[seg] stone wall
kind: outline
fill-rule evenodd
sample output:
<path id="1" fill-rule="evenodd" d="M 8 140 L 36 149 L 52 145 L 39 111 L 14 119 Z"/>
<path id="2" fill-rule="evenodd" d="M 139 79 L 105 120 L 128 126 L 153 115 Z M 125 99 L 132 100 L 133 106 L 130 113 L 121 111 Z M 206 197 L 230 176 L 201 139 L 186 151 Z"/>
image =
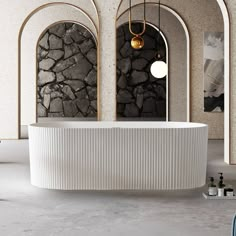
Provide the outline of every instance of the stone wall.
<path id="1" fill-rule="evenodd" d="M 37 90 L 38 108 L 37 113 L 38 117 L 97 117 L 97 47 L 93 35 L 84 27 L 80 25 L 72 23 L 59 23 L 49 28 L 40 38 L 38 46 L 38 71 Z"/>
<path id="2" fill-rule="evenodd" d="M 166 120 L 166 78 L 161 79 L 157 79 L 152 76 L 150 72 L 150 65 L 154 62 L 157 51 L 160 47 L 162 58 L 162 60 L 166 61 L 166 47 L 162 37 L 159 38 L 160 34 L 156 29 L 149 25 L 147 25 L 145 34 L 143 36 L 145 43 L 144 47 L 142 49 L 138 50 L 133 49 L 130 44 L 131 38 L 133 37 L 129 30 L 128 24 L 124 24 L 119 27 L 117 31 L 117 115 L 118 119 L 123 119 L 127 118 L 130 120 L 133 118 L 162 120 Z M 132 28 L 134 32 L 142 32 L 142 23 L 133 23 Z"/>

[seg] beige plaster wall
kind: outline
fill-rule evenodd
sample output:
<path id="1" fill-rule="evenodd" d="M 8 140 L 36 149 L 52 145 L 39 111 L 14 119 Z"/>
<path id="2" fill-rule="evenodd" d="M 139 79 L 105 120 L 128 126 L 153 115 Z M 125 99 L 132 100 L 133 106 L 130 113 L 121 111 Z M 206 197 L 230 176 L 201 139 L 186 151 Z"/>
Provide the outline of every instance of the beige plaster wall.
<path id="1" fill-rule="evenodd" d="M 216 0 L 162 0 L 162 3 L 174 9 L 181 15 L 190 30 L 191 46 L 191 120 L 197 122 L 203 122 L 209 124 L 209 138 L 223 138 L 223 113 L 203 113 L 203 31 L 223 31 L 223 25 L 222 16 Z M 13 0 L 1 2 L 0 19 L 2 23 L 0 27 L 3 37 L 0 38 L 1 61 L 0 80 L 1 85 L 0 88 L 0 139 L 18 138 L 18 57 L 17 53 L 18 45 L 18 35 L 20 27 L 23 21 L 30 12 L 36 8 L 48 2 L 55 2 L 57 1 L 39 0 L 34 0 L 30 1 L 26 0 Z M 115 120 L 116 116 L 115 108 L 116 104 L 116 63 L 115 52 L 116 48 L 115 35 L 116 31 L 115 28 L 116 14 L 120 0 L 95 0 L 98 7 L 100 18 L 100 43 L 101 47 L 100 58 L 100 74 L 101 78 L 100 85 L 100 94 L 101 92 L 100 104 L 101 120 Z M 81 7 L 91 14 L 95 15 L 93 7 L 88 0 L 68 0 L 63 2 L 72 3 Z M 236 0 L 226 0 L 231 12 L 232 18 L 232 24 L 235 24 L 236 19 L 236 14 L 232 15 L 235 11 Z M 236 117 L 232 112 L 231 117 L 232 123 L 235 123 Z M 236 52 L 235 44 L 232 50 L 234 56 Z M 233 76 L 235 73 L 235 60 L 232 60 L 234 67 Z M 232 137 L 236 142 L 236 134 L 232 133 Z M 127 8 L 128 2 L 125 0 L 124 8 Z M 232 81 L 232 94 L 235 86 Z M 136 0 L 135 3 L 144 2 L 141 0 Z M 232 38 L 235 39 L 235 32 L 233 32 Z M 236 157 L 236 147 L 233 153 Z M 151 2 L 158 2 L 155 0 L 148 0 Z M 235 99 L 236 95 L 234 93 L 232 99 Z"/>
<path id="2" fill-rule="evenodd" d="M 230 94 L 231 98 L 230 111 L 230 121 L 231 129 L 230 127 L 231 135 L 230 133 L 231 141 L 230 139 L 231 147 L 231 164 L 236 164 L 236 144 L 235 146 L 236 140 L 236 29 L 236 1 L 234 0 L 225 0 L 226 3 L 229 11 L 231 27 L 231 42 L 230 47 L 231 57 L 231 61 L 230 65 L 231 67 L 231 71 Z"/>

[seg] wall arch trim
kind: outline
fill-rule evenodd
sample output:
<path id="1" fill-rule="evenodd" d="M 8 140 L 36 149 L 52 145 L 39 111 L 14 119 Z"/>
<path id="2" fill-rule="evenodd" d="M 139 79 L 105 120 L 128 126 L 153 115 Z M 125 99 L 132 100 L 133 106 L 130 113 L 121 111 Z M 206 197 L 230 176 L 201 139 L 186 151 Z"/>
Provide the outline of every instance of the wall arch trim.
<path id="1" fill-rule="evenodd" d="M 230 100 L 232 99 L 230 87 L 231 81 L 230 62 L 231 64 L 230 46 L 231 42 L 230 37 L 230 30 L 231 32 L 230 23 L 230 18 L 228 9 L 226 4 L 224 0 L 216 0 L 222 13 L 224 24 L 224 56 L 225 60 L 224 64 L 225 64 L 224 76 L 225 80 L 224 81 L 224 91 L 225 89 L 224 96 L 224 161 L 228 164 L 236 164 L 232 162 L 232 148 L 231 133 L 232 131 L 231 126 L 232 128 L 231 121 L 231 114 L 230 109 L 232 101 Z"/>
<path id="2" fill-rule="evenodd" d="M 86 17 L 94 28 L 96 33 L 95 37 L 96 39 L 97 47 L 98 52 L 99 52 L 99 44 L 97 40 L 99 40 L 99 20 L 98 13 L 94 0 L 91 0 L 96 12 L 96 16 L 98 21 L 98 25 L 96 25 L 96 24 L 92 17 L 80 7 L 76 5 L 68 3 L 60 2 L 55 2 L 42 5 L 35 9 L 26 17 L 21 26 L 18 35 L 18 140 L 21 136 L 21 80 L 21 69 L 22 63 L 21 58 L 22 54 L 21 47 L 22 39 L 22 35 L 27 24 L 34 15 L 39 12 L 47 8 L 55 6 L 65 5 L 74 9 L 78 11 Z M 68 21 L 77 23 L 82 24 L 77 21 L 68 19 Z M 99 85 L 99 70 L 97 73 L 97 77 L 98 85 Z M 97 100 L 99 101 L 99 86 L 98 87 L 98 96 Z M 99 56 L 97 56 L 97 63 L 99 63 Z M 36 121 L 36 110 L 35 112 L 35 123 Z M 98 115 L 98 120 L 99 118 L 99 112 Z M 98 112 L 99 110 L 99 105 L 98 107 Z M 89 31 L 91 32 L 91 28 Z"/>

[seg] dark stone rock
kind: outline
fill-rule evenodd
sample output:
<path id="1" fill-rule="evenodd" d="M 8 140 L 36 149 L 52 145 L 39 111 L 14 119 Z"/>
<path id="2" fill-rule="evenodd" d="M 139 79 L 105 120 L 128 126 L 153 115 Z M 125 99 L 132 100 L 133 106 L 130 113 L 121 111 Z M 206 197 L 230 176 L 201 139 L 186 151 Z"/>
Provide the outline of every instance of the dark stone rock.
<path id="1" fill-rule="evenodd" d="M 65 80 L 65 78 L 61 72 L 57 73 L 56 72 L 56 76 L 57 82 L 61 82 Z"/>
<path id="2" fill-rule="evenodd" d="M 37 106 L 37 113 L 39 117 L 46 117 L 47 116 L 47 112 L 45 107 L 40 103 L 38 103 Z"/>
<path id="3" fill-rule="evenodd" d="M 97 100 L 93 100 L 92 102 L 91 100 L 91 106 L 96 112 L 97 110 Z"/>
<path id="4" fill-rule="evenodd" d="M 117 38 L 119 38 L 123 36 L 124 36 L 124 34 L 123 27 L 119 27 L 117 30 Z"/>
<path id="5" fill-rule="evenodd" d="M 142 58 L 141 58 L 134 60 L 132 63 L 132 68 L 133 70 L 137 70 L 141 71 L 147 66 L 148 62 L 148 61 Z"/>
<path id="6" fill-rule="evenodd" d="M 141 37 L 143 37 L 145 44 L 145 49 L 156 49 L 156 42 L 154 38 L 149 36 L 146 34 L 145 34 Z"/>
<path id="7" fill-rule="evenodd" d="M 166 93 L 165 89 L 161 86 L 155 86 L 155 91 L 157 95 L 157 97 L 159 97 L 165 100 L 166 98 Z"/>
<path id="8" fill-rule="evenodd" d="M 125 76 L 123 75 L 121 75 L 118 80 L 118 83 L 117 84 L 119 88 L 123 89 L 127 87 L 127 80 Z"/>
<path id="9" fill-rule="evenodd" d="M 125 41 L 125 39 L 124 35 L 120 35 L 122 36 L 117 36 L 117 48 L 120 49 L 123 45 Z"/>
<path id="10" fill-rule="evenodd" d="M 52 100 L 50 104 L 50 112 L 57 112 L 55 113 L 63 112 L 62 101 L 62 99 L 60 98 L 56 98 Z"/>
<path id="11" fill-rule="evenodd" d="M 43 60 L 39 62 L 39 69 L 45 70 L 49 70 L 50 69 L 54 66 L 55 62 L 53 59 L 47 58 L 49 59 L 43 59 Z"/>
<path id="12" fill-rule="evenodd" d="M 64 36 L 66 31 L 65 26 L 65 24 L 56 24 L 56 25 L 52 27 L 49 29 L 49 33 L 53 34 L 59 37 L 60 37 Z"/>
<path id="13" fill-rule="evenodd" d="M 117 65 L 118 67 L 121 71 L 121 72 L 125 74 L 129 72 L 131 68 L 131 62 L 130 58 L 126 58 L 121 60 L 120 60 Z"/>
<path id="14" fill-rule="evenodd" d="M 142 112 L 147 113 L 151 113 L 155 112 L 155 106 L 156 108 L 155 104 L 155 100 L 152 98 L 147 98 L 145 101 L 144 99 L 143 108 Z"/>
<path id="15" fill-rule="evenodd" d="M 78 110 L 76 106 L 73 101 L 63 101 L 63 103 L 64 113 L 65 117 L 74 117 L 78 112 Z"/>
<path id="16" fill-rule="evenodd" d="M 149 61 L 153 59 L 154 61 L 157 52 L 154 50 L 143 50 L 141 54 L 140 53 L 140 57 L 144 58 Z"/>
<path id="17" fill-rule="evenodd" d="M 74 116 L 77 117 L 84 117 L 83 113 L 79 112 Z"/>
<path id="18" fill-rule="evenodd" d="M 134 70 L 131 75 L 131 78 L 129 82 L 130 85 L 134 86 L 147 81 L 148 79 L 148 74 L 145 72 L 140 71 L 136 71 Z"/>
<path id="19" fill-rule="evenodd" d="M 63 38 L 64 43 L 68 45 L 74 42 L 69 33 L 67 31 L 65 35 Z"/>
<path id="20" fill-rule="evenodd" d="M 67 30 L 72 27 L 74 23 L 65 23 L 66 30 Z"/>
<path id="21" fill-rule="evenodd" d="M 144 94 L 144 99 L 152 97 L 152 98 L 156 98 L 156 94 L 154 92 L 150 91 L 145 91 Z"/>
<path id="22" fill-rule="evenodd" d="M 49 94 L 44 94 L 43 99 L 43 103 L 44 107 L 48 109 L 50 105 L 51 95 Z"/>
<path id="23" fill-rule="evenodd" d="M 96 86 L 97 84 L 97 72 L 95 70 L 91 70 L 84 80 L 88 85 L 92 86 Z"/>
<path id="24" fill-rule="evenodd" d="M 65 85 L 62 90 L 63 93 L 71 99 L 74 100 L 75 98 L 75 96 L 71 89 L 69 85 Z"/>
<path id="25" fill-rule="evenodd" d="M 137 107 L 141 109 L 143 105 L 143 100 L 144 98 L 143 94 L 137 94 L 136 99 L 136 105 L 139 106 Z"/>
<path id="26" fill-rule="evenodd" d="M 133 49 L 131 47 L 130 42 L 126 42 L 122 48 L 120 50 L 120 54 L 121 54 L 123 58 L 125 58 L 129 56 L 133 53 Z"/>
<path id="27" fill-rule="evenodd" d="M 80 44 L 81 43 L 85 40 L 85 37 L 83 35 L 83 31 L 82 27 L 78 27 L 80 26 L 76 24 L 74 24 L 71 28 L 67 30 L 67 34 L 71 36 L 70 37 L 74 40 L 73 41 Z"/>
<path id="28" fill-rule="evenodd" d="M 49 35 L 47 32 L 39 42 L 39 45 L 43 48 L 48 50 L 49 48 L 49 42 L 48 44 Z"/>
<path id="29" fill-rule="evenodd" d="M 63 71 L 68 68 L 78 63 L 78 64 L 82 63 L 86 63 L 84 61 L 86 60 L 82 54 L 78 53 L 78 54 L 74 56 L 59 62 L 54 66 L 53 71 L 57 73 Z M 88 64 L 90 65 L 89 62 Z"/>
<path id="30" fill-rule="evenodd" d="M 42 59 L 46 58 L 47 54 L 48 56 L 48 51 L 45 50 L 40 47 L 38 49 L 38 57 L 37 57 L 39 61 L 44 60 Z"/>
<path id="31" fill-rule="evenodd" d="M 56 79 L 55 74 L 53 72 L 49 72 L 43 71 L 41 70 L 38 75 L 38 86 L 42 86 L 48 83 L 54 82 Z"/>
<path id="32" fill-rule="evenodd" d="M 80 54 L 77 54 L 80 56 L 75 57 L 76 61 L 76 64 L 73 66 L 63 71 L 63 75 L 70 79 L 83 79 L 87 76 L 89 71 L 92 69 L 92 65 L 89 63 L 87 59 Z"/>
<path id="33" fill-rule="evenodd" d="M 142 55 L 143 50 L 135 50 L 133 53 L 134 58 L 135 57 L 138 57 Z"/>
<path id="34" fill-rule="evenodd" d="M 117 106 L 117 112 L 119 113 L 123 113 L 125 108 L 125 104 L 118 103 Z"/>
<path id="35" fill-rule="evenodd" d="M 97 89 L 98 88 L 94 87 L 87 86 L 87 90 L 88 94 L 90 100 L 96 100 L 97 98 Z"/>
<path id="36" fill-rule="evenodd" d="M 90 106 L 87 112 L 87 117 L 96 117 L 97 115 L 96 116 L 96 111 L 91 107 Z"/>
<path id="37" fill-rule="evenodd" d="M 61 49 L 63 47 L 63 43 L 62 39 L 54 35 L 50 35 L 49 38 L 49 45 L 51 50 L 56 49 Z"/>
<path id="38" fill-rule="evenodd" d="M 84 88 L 85 86 L 84 82 L 80 80 L 68 80 L 64 81 L 64 83 L 70 86 L 74 91 L 78 91 Z"/>
<path id="39" fill-rule="evenodd" d="M 67 45 L 65 45 L 64 50 L 65 50 L 64 59 L 71 57 L 73 55 L 74 55 L 80 51 L 78 45 L 74 43 L 73 44 Z"/>
<path id="40" fill-rule="evenodd" d="M 91 49 L 90 49 L 86 56 L 89 61 L 94 65 L 98 64 L 97 63 L 97 50 L 93 48 Z"/>
<path id="41" fill-rule="evenodd" d="M 166 101 L 164 100 L 160 100 L 162 101 L 156 101 L 156 106 L 157 116 L 162 117 L 166 117 Z"/>
<path id="42" fill-rule="evenodd" d="M 85 114 L 86 114 L 89 106 L 89 100 L 85 99 L 76 99 L 75 101 L 77 106 L 82 113 Z"/>
<path id="43" fill-rule="evenodd" d="M 94 47 L 94 44 L 92 40 L 90 39 L 86 39 L 86 40 L 82 42 L 79 46 L 82 53 L 85 54 L 92 48 Z"/>
<path id="44" fill-rule="evenodd" d="M 127 117 L 138 117 L 139 115 L 139 110 L 137 106 L 135 104 L 131 103 L 132 104 L 127 104 L 125 107 L 124 115 Z"/>
<path id="45" fill-rule="evenodd" d="M 131 93 L 126 90 L 119 90 L 117 97 L 117 102 L 119 103 L 123 103 L 127 104 L 125 103 L 130 103 L 134 101 L 134 100 Z"/>
<path id="46" fill-rule="evenodd" d="M 133 90 L 133 94 L 136 98 L 137 94 L 143 94 L 144 92 L 144 88 L 142 86 L 138 86 L 134 88 L 136 89 Z"/>
<path id="47" fill-rule="evenodd" d="M 63 98 L 63 93 L 62 93 L 58 91 L 55 91 L 51 92 L 51 99 L 58 98 Z"/>
<path id="48" fill-rule="evenodd" d="M 51 87 L 48 85 L 46 85 L 43 87 L 42 88 L 40 91 L 40 96 L 43 97 L 45 93 L 46 94 L 50 94 L 52 91 Z"/>
<path id="49" fill-rule="evenodd" d="M 57 61 L 58 60 L 62 58 L 64 54 L 64 51 L 60 50 L 50 50 L 48 54 L 48 58 L 49 57 Z"/>
<path id="50" fill-rule="evenodd" d="M 89 98 L 87 93 L 86 89 L 83 89 L 75 93 L 76 97 L 79 99 L 88 99 Z"/>

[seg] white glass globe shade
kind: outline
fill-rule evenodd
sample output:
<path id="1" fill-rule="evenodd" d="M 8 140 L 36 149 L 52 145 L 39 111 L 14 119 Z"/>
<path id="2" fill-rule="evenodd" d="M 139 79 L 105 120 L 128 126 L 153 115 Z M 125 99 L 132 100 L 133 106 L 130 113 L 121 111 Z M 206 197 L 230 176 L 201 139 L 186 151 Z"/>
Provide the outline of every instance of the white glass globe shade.
<path id="1" fill-rule="evenodd" d="M 167 64 L 163 61 L 155 61 L 151 66 L 150 70 L 152 75 L 156 78 L 162 78 L 166 76 L 168 72 Z"/>

